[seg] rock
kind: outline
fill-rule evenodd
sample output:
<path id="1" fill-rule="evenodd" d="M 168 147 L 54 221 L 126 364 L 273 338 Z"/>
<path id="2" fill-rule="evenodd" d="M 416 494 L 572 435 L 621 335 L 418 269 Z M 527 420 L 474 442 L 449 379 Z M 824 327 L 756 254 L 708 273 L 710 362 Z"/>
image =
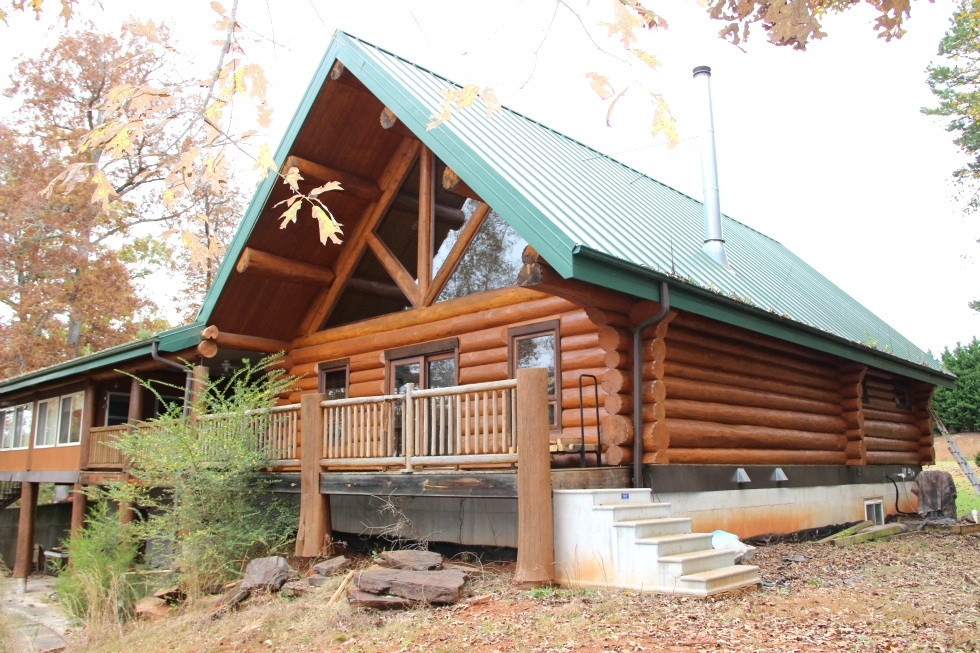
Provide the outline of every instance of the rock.
<path id="1" fill-rule="evenodd" d="M 386 551 L 381 553 L 381 562 L 387 566 L 399 569 L 403 569 L 417 571 L 433 570 L 442 568 L 442 556 L 437 553 L 425 551 L 411 550 L 402 550 L 398 551 Z"/>
<path id="2" fill-rule="evenodd" d="M 280 556 L 270 556 L 272 557 L 258 558 L 250 561 L 246 567 L 245 574 L 241 584 L 241 589 L 250 591 L 257 590 L 278 591 L 284 583 L 290 580 L 291 572 L 295 573 L 293 569 L 289 566 L 285 558 Z"/>
<path id="3" fill-rule="evenodd" d="M 327 577 L 319 574 L 315 574 L 306 578 L 308 585 L 315 587 L 319 587 L 323 585 L 328 579 Z"/>
<path id="4" fill-rule="evenodd" d="M 421 571 L 390 569 L 380 569 L 361 572 L 354 577 L 353 586 L 359 591 L 377 595 L 390 594 L 414 601 L 435 604 L 450 604 L 459 601 L 460 592 L 465 582 L 465 577 L 457 570 Z"/>
<path id="5" fill-rule="evenodd" d="M 181 590 L 179 586 L 173 586 L 168 588 L 164 588 L 156 591 L 153 596 L 161 599 L 172 605 L 184 600 L 186 598 L 186 594 Z"/>
<path id="6" fill-rule="evenodd" d="M 338 556 L 319 563 L 313 566 L 313 570 L 318 574 L 322 576 L 329 576 L 345 569 L 350 566 L 351 561 L 344 556 Z"/>
<path id="7" fill-rule="evenodd" d="M 165 617 L 169 615 L 169 607 L 164 599 L 152 596 L 148 596 L 138 600 L 134 607 L 134 615 L 139 619 L 153 620 Z"/>
<path id="8" fill-rule="evenodd" d="M 403 598 L 393 596 L 381 595 L 360 591 L 352 586 L 347 589 L 347 595 L 349 603 L 352 607 L 362 607 L 380 609 L 403 609 L 411 607 L 413 602 Z"/>
<path id="9" fill-rule="evenodd" d="M 284 584 L 280 589 L 280 595 L 294 597 L 298 597 L 304 595 L 309 591 L 311 586 L 305 582 L 297 580 L 298 581 L 291 581 Z"/>
<path id="10" fill-rule="evenodd" d="M 243 589 L 238 583 L 227 590 L 227 592 L 213 602 L 211 608 L 204 618 L 208 621 L 222 617 L 230 611 L 235 609 L 250 596 L 250 591 Z"/>

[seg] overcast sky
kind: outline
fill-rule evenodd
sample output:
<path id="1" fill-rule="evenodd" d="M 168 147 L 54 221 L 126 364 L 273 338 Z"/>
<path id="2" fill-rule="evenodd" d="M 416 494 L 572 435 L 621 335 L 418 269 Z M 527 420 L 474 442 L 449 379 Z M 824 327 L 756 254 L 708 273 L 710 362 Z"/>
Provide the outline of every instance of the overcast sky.
<path id="1" fill-rule="evenodd" d="M 697 3 L 660 3 L 671 29 L 655 35 L 645 46 L 665 64 L 648 82 L 665 96 L 677 121 L 681 144 L 672 151 L 648 135 L 649 115 L 639 104 L 618 109 L 610 129 L 605 126 L 606 106 L 589 90 L 584 74 L 590 70 L 608 74 L 623 68 L 616 59 L 596 50 L 570 11 L 547 0 L 497 0 L 490 2 L 379 0 L 370 3 L 302 1 L 287 4 L 241 0 L 241 21 L 257 42 L 246 44 L 248 54 L 266 68 L 276 119 L 266 139 L 275 147 L 335 29 L 340 28 L 462 82 L 493 86 L 503 103 L 612 155 L 685 193 L 701 199 L 697 87 L 691 81 L 693 66 L 711 65 L 723 212 L 778 240 L 920 346 L 936 352 L 980 334 L 980 314 L 967 309 L 967 301 L 980 297 L 978 266 L 980 219 L 960 212 L 949 176 L 964 161 L 938 119 L 921 116 L 920 107 L 934 103 L 923 70 L 933 59 L 953 9 L 952 1 L 915 2 L 905 38 L 889 43 L 876 39 L 871 26 L 875 12 L 862 7 L 824 22 L 830 36 L 802 53 L 769 45 L 759 29 L 742 52 L 716 37 L 720 25 L 705 18 Z M 104 0 L 103 10 L 84 2 L 78 13 L 113 31 L 127 13 L 170 22 L 180 46 L 200 64 L 211 62 L 214 15 L 205 0 L 173 0 L 162 4 Z M 12 57 L 36 52 L 59 33 L 49 30 L 53 15 L 36 22 L 18 14 L 0 34 L 0 72 L 9 75 Z M 612 0 L 592 0 L 582 17 L 589 27 L 608 17 Z"/>

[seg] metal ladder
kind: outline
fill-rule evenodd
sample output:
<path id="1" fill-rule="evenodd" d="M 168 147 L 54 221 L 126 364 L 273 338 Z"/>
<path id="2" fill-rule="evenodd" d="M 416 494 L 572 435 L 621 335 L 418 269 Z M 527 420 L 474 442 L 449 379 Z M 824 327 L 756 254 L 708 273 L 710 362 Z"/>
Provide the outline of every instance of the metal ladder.
<path id="1" fill-rule="evenodd" d="M 954 458 L 958 463 L 961 469 L 973 487 L 978 496 L 980 496 L 980 482 L 967 461 L 958 447 L 951 438 L 945 426 L 930 405 L 928 412 L 930 416 L 934 421 L 938 429 L 947 442 L 950 451 Z"/>

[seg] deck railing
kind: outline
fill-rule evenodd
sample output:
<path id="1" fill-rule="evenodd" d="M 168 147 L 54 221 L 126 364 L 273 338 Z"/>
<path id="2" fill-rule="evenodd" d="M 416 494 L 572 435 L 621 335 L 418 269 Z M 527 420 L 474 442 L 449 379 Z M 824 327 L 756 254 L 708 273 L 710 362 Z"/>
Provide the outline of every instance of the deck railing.
<path id="1" fill-rule="evenodd" d="M 257 435 L 259 450 L 276 466 L 298 463 L 298 450 L 299 446 L 298 431 L 300 404 L 292 404 L 266 409 L 246 411 L 242 416 L 230 414 L 212 414 L 200 416 L 199 428 L 211 437 L 205 438 L 210 447 L 217 448 L 222 447 L 222 440 L 238 437 L 243 433 L 253 433 Z"/>
<path id="2" fill-rule="evenodd" d="M 320 405 L 323 415 L 323 457 L 320 463 L 326 467 L 403 467 L 408 471 L 420 466 L 442 466 L 516 463 L 516 380 L 421 390 L 407 383 L 404 394 L 352 399 L 322 401 Z"/>
<path id="3" fill-rule="evenodd" d="M 112 445 L 119 433 L 127 431 L 130 427 L 125 425 L 102 427 L 92 427 L 89 432 L 90 442 L 88 467 L 96 469 L 122 469 L 124 465 L 124 458 L 121 451 Z"/>

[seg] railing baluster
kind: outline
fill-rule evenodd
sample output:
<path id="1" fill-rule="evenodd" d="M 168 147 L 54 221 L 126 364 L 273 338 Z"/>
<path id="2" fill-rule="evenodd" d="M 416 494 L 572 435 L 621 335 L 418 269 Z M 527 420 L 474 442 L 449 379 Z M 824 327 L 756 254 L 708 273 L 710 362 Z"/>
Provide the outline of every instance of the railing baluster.
<path id="1" fill-rule="evenodd" d="M 483 405 L 482 409 L 483 423 L 483 453 L 489 453 L 489 444 L 488 440 L 489 436 L 488 411 L 488 396 L 486 391 L 483 391 L 482 396 L 482 401 Z"/>

